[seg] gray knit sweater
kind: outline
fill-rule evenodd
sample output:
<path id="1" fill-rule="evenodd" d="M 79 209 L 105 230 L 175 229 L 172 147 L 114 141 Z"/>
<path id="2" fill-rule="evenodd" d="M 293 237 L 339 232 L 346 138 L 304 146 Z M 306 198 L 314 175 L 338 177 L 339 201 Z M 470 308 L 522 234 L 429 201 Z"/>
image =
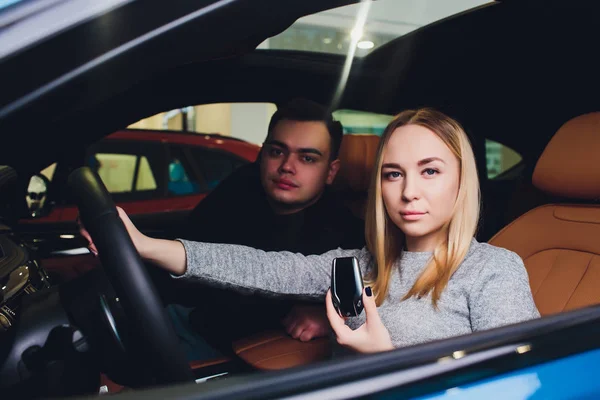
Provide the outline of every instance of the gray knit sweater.
<path id="1" fill-rule="evenodd" d="M 451 278 L 438 303 L 438 310 L 434 309 L 430 297 L 401 299 L 407 293 L 430 259 L 433 253 L 405 252 L 395 265 L 388 295 L 384 302 L 378 309 L 381 319 L 389 331 L 394 347 L 401 347 L 488 329 L 539 317 L 539 313 L 533 301 L 526 270 L 520 257 L 511 251 L 473 240 L 466 258 Z M 334 257 L 357 256 L 364 276 L 373 266 L 373 258 L 366 248 L 355 250 L 336 249 L 320 255 L 305 256 L 288 252 L 267 252 L 239 245 L 208 244 L 181 240 L 185 248 L 187 259 L 187 271 L 181 278 L 198 279 L 216 286 L 277 296 L 287 295 L 302 298 L 322 299 L 330 285 L 331 264 Z M 355 330 L 365 322 L 365 311 L 357 317 L 348 319 L 347 324 Z"/>

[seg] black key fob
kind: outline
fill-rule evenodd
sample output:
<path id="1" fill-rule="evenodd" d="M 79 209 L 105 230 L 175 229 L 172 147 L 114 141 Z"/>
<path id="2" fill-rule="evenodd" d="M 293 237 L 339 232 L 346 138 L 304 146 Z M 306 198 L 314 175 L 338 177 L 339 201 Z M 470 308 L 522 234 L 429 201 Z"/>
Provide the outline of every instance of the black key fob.
<path id="1" fill-rule="evenodd" d="M 342 257 L 334 259 L 332 264 L 331 285 L 331 291 L 333 304 L 340 316 L 345 317 L 352 317 L 360 315 L 363 309 L 362 294 L 364 286 L 362 276 L 359 267 L 358 261 L 356 257 Z"/>

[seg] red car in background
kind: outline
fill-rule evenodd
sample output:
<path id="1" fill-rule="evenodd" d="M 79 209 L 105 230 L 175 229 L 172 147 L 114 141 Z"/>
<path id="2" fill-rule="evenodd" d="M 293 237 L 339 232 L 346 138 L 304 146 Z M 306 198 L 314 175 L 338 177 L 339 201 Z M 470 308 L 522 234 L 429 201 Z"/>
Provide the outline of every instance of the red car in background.
<path id="1" fill-rule="evenodd" d="M 41 256 L 51 262 L 57 260 L 57 269 L 47 264 L 49 272 L 61 275 L 60 279 L 72 277 L 63 256 L 87 255 L 86 244 L 78 234 L 75 223 L 77 211 L 68 189 L 67 178 L 71 171 L 83 165 L 91 166 L 96 170 L 117 204 L 126 210 L 143 232 L 158 236 L 165 236 L 175 231 L 178 226 L 204 197 L 225 178 L 238 167 L 256 159 L 260 146 L 238 139 L 221 135 L 174 131 L 155 131 L 127 129 L 113 133 L 79 153 L 75 152 L 54 163 L 32 179 L 27 196 L 27 203 L 31 212 L 31 218 L 21 220 L 18 227 L 21 235 L 32 243 L 42 252 Z"/>

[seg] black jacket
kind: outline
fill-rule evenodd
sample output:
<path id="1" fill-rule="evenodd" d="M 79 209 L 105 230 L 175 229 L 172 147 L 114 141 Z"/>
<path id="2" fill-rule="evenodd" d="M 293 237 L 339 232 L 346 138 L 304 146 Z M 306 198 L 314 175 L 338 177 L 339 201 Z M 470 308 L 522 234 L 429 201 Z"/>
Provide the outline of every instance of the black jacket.
<path id="1" fill-rule="evenodd" d="M 327 190 L 316 203 L 299 212 L 289 215 L 278 215 L 273 212 L 266 199 L 266 195 L 260 182 L 258 165 L 254 163 L 242 166 L 226 179 L 193 210 L 181 232 L 182 238 L 206 242 L 240 244 L 268 251 L 288 251 L 299 252 L 306 255 L 319 254 L 338 247 L 351 249 L 364 247 L 364 222 L 350 212 L 335 195 Z"/>
<path id="2" fill-rule="evenodd" d="M 301 253 L 305 255 L 320 254 L 339 247 L 349 249 L 364 247 L 364 222 L 352 214 L 335 195 L 327 190 L 316 203 L 297 213 L 289 215 L 276 215 L 269 205 L 260 181 L 258 163 L 242 166 L 225 180 L 194 209 L 178 237 L 192 240 L 216 243 L 240 244 L 268 251 L 289 251 Z M 194 290 L 194 302 L 197 307 L 191 314 L 191 322 L 195 329 L 203 334 L 209 342 L 223 350 L 233 339 L 250 334 L 256 331 L 280 326 L 280 321 L 291 308 L 293 302 L 280 299 L 262 298 L 204 286 Z"/>

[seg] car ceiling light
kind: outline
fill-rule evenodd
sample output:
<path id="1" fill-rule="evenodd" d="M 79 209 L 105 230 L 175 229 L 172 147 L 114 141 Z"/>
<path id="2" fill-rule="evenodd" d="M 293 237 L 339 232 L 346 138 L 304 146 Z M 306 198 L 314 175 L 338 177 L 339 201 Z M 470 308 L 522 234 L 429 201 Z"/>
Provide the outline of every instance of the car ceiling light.
<path id="1" fill-rule="evenodd" d="M 69 234 L 63 234 L 59 236 L 62 239 L 74 239 L 75 237 L 75 235 Z"/>
<path id="2" fill-rule="evenodd" d="M 371 49 L 374 47 L 374 43 L 371 41 L 365 40 L 357 43 L 357 47 L 361 49 Z"/>
<path id="3" fill-rule="evenodd" d="M 324 38 L 323 41 L 324 44 L 328 44 L 332 43 L 332 38 L 326 37 L 328 38 Z"/>

